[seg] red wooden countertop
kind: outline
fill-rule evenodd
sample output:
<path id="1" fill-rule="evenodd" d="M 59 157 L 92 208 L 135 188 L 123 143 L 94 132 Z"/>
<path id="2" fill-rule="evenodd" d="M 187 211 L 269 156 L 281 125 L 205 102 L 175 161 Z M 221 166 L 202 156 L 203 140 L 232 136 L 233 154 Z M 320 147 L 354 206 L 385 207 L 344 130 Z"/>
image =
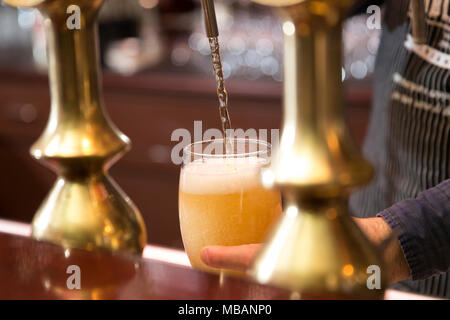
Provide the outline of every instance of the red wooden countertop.
<path id="1" fill-rule="evenodd" d="M 287 299 L 291 298 L 288 291 L 254 283 L 248 280 L 199 272 L 191 269 L 183 252 L 176 250 L 147 246 L 142 257 L 108 252 L 91 252 L 75 249 L 67 249 L 53 244 L 37 241 L 28 237 L 30 225 L 0 220 L 0 299 L 187 299 Z M 70 265 L 79 265 L 81 272 L 81 290 L 71 290 L 67 289 L 67 280 L 70 275 L 66 271 Z M 427 297 L 387 290 L 386 299 L 427 299 Z"/>

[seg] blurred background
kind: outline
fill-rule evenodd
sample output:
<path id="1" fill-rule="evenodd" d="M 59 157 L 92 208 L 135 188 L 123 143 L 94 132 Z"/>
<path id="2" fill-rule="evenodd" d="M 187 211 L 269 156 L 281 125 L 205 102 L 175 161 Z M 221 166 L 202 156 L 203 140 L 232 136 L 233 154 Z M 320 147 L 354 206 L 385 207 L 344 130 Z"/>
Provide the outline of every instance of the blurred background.
<path id="1" fill-rule="evenodd" d="M 168 247 L 182 248 L 178 219 L 178 189 L 179 167 L 172 163 L 170 157 L 171 150 L 179 141 L 171 141 L 171 133 L 177 128 L 185 128 L 192 132 L 194 120 L 203 120 L 203 130 L 220 127 L 208 41 L 204 32 L 200 0 L 108 0 L 100 13 L 99 28 L 105 104 L 113 121 L 133 141 L 133 149 L 111 169 L 111 174 L 139 208 L 146 222 L 149 242 Z M 0 218 L 29 222 L 55 180 L 55 174 L 30 158 L 28 149 L 44 129 L 47 120 L 50 104 L 45 47 L 46 41 L 41 17 L 35 9 L 11 9 L 0 3 Z M 234 128 L 276 129 L 280 127 L 283 57 L 282 32 L 276 16 L 266 8 L 253 4 L 248 0 L 215 0 L 219 26 L 224 72 L 229 95 L 231 119 Z M 346 89 L 347 117 L 352 135 L 360 146 L 363 141 L 369 117 L 372 92 L 372 76 L 380 34 L 378 30 L 369 30 L 366 25 L 367 14 L 348 18 L 344 30 L 345 60 L 342 67 L 342 77 Z"/>

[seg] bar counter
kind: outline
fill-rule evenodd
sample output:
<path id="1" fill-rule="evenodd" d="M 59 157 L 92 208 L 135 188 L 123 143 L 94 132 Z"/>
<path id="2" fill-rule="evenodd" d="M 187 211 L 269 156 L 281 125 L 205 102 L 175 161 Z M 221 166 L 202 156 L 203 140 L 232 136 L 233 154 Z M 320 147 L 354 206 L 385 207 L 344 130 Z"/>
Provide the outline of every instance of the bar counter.
<path id="1" fill-rule="evenodd" d="M 145 249 L 142 257 L 104 252 L 91 252 L 74 249 L 66 249 L 56 245 L 34 240 L 29 237 L 30 225 L 0 219 L 0 299 L 163 299 L 186 300 L 225 300 L 238 299 L 251 300 L 288 299 L 296 297 L 287 291 L 254 283 L 248 280 L 199 272 L 191 269 L 186 255 L 181 251 L 148 245 Z M 72 273 L 68 272 L 68 266 L 79 266 L 81 273 L 81 289 L 68 289 L 67 282 Z M 389 290 L 384 298 L 391 300 L 404 299 L 431 299 L 429 297 Z"/>

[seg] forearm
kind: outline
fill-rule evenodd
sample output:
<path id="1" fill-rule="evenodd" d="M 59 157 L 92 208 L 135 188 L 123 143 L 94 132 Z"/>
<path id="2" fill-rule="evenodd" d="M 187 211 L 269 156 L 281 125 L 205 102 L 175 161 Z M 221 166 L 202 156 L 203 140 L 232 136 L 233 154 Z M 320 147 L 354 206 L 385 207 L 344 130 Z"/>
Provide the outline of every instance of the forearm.
<path id="1" fill-rule="evenodd" d="M 410 271 L 399 242 L 396 237 L 391 227 L 386 223 L 384 219 L 380 217 L 374 218 L 354 218 L 355 221 L 366 236 L 377 248 L 381 249 L 381 253 L 384 263 L 384 267 L 383 271 L 387 278 L 388 283 L 392 283 L 407 279 L 410 275 Z"/>

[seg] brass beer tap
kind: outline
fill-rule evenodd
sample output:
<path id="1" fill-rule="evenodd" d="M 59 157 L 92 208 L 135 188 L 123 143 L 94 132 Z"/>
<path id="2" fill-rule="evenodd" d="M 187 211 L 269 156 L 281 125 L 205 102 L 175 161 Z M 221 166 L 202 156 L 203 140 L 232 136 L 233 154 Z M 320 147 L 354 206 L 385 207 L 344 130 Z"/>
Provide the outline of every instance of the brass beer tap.
<path id="1" fill-rule="evenodd" d="M 349 215 L 347 203 L 350 192 L 356 187 L 370 180 L 374 171 L 369 163 L 361 156 L 350 137 L 345 123 L 342 96 L 342 21 L 353 2 L 349 0 L 253 0 L 259 3 L 277 7 L 279 11 L 285 40 L 284 101 L 284 112 L 280 145 L 270 168 L 262 173 L 263 183 L 268 187 L 276 186 L 282 190 L 285 201 L 285 213 L 270 233 L 255 261 L 250 273 L 257 281 L 289 289 L 299 294 L 300 298 L 382 298 L 384 281 L 382 263 L 377 251 L 368 241 Z M 381 289 L 372 288 L 368 281 L 372 268 L 381 270 L 380 278 Z"/>
<path id="2" fill-rule="evenodd" d="M 38 8 L 43 16 L 48 44 L 48 57 L 51 98 L 51 109 L 47 126 L 41 136 L 31 149 L 32 156 L 45 164 L 57 173 L 58 177 L 54 186 L 38 210 L 32 222 L 32 236 L 37 239 L 48 241 L 67 247 L 91 250 L 100 249 L 141 253 L 146 243 L 145 225 L 137 208 L 108 174 L 107 170 L 118 158 L 130 148 L 130 140 L 114 126 L 104 109 L 101 91 L 98 52 L 97 15 L 104 0 L 4 0 L 7 5 Z M 68 7 L 78 6 L 80 15 L 80 26 L 72 30 L 67 22 L 70 15 Z"/>

